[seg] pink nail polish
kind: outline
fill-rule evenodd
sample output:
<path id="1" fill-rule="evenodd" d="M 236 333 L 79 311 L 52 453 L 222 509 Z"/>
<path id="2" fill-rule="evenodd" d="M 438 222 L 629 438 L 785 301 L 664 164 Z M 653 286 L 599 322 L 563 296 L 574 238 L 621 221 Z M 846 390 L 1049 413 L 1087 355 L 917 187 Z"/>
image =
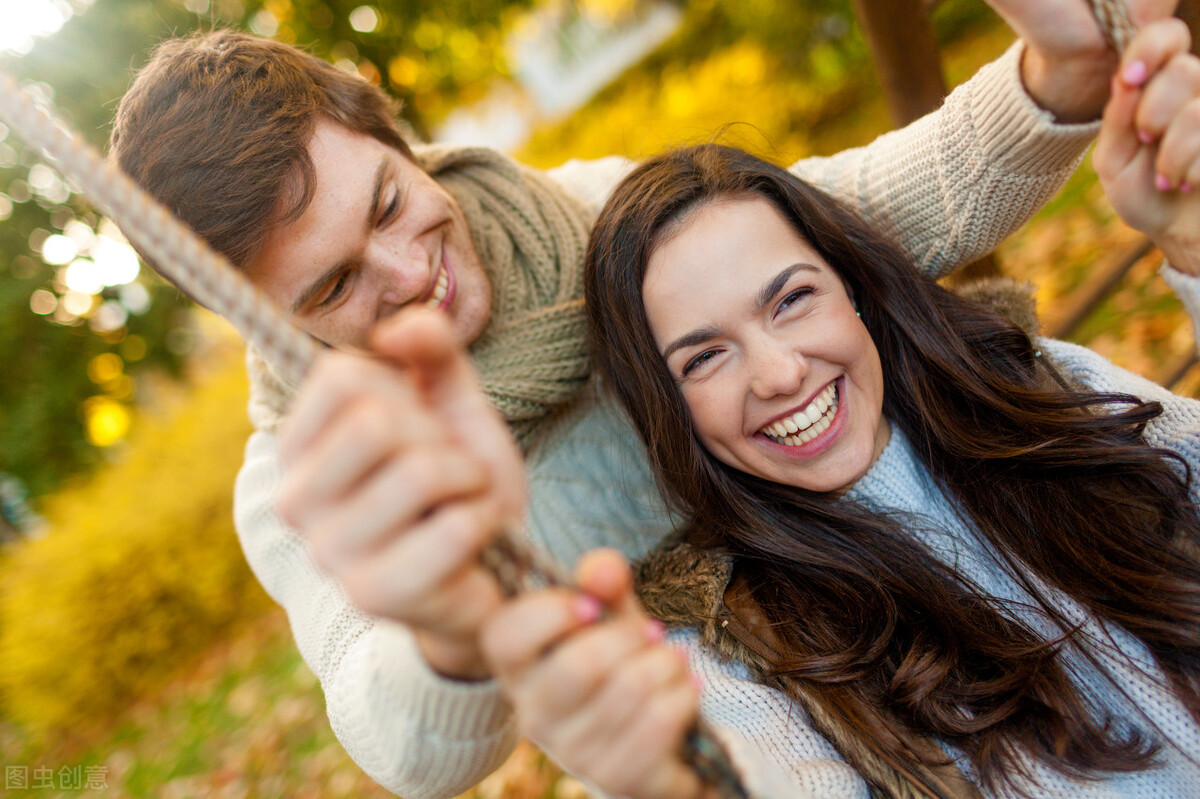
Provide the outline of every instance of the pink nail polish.
<path id="1" fill-rule="evenodd" d="M 1180 191 L 1185 194 L 1190 194 L 1193 190 L 1193 186 L 1189 183 L 1185 181 L 1180 184 Z"/>
<path id="2" fill-rule="evenodd" d="M 1155 187 L 1160 191 L 1168 191 L 1172 188 L 1170 180 L 1165 176 L 1161 174 L 1157 174 L 1155 178 Z"/>
<path id="3" fill-rule="evenodd" d="M 572 611 L 577 619 L 584 623 L 591 623 L 600 618 L 602 610 L 600 603 L 595 598 L 588 595 L 579 595 L 574 600 L 572 606 Z"/>
<path id="4" fill-rule="evenodd" d="M 1148 145 L 1154 142 L 1155 138 L 1154 135 L 1147 131 L 1143 130 L 1137 130 L 1137 139 L 1144 145 Z"/>
<path id="5" fill-rule="evenodd" d="M 643 630 L 643 635 L 646 641 L 653 643 L 657 643 L 663 641 L 665 637 L 665 627 L 659 620 L 651 619 L 645 623 Z"/>
<path id="6" fill-rule="evenodd" d="M 1121 72 L 1122 80 L 1128 85 L 1132 87 L 1137 87 L 1142 85 L 1148 76 L 1148 72 L 1146 64 L 1140 60 L 1135 60 L 1124 67 Z"/>

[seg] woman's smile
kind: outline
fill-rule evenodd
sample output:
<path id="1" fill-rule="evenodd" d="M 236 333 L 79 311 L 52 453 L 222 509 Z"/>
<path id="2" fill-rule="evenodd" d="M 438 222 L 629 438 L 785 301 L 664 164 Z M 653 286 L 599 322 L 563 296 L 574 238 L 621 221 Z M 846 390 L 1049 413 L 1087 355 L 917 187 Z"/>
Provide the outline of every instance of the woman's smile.
<path id="1" fill-rule="evenodd" d="M 778 448 L 791 457 L 814 457 L 829 449 L 844 429 L 847 416 L 845 412 L 846 404 L 840 401 L 839 385 L 843 382 L 840 378 L 827 386 L 810 402 L 795 412 L 759 430 L 757 436 L 765 441 L 765 445 Z"/>
<path id="2" fill-rule="evenodd" d="M 643 286 L 643 302 L 655 341 L 688 407 L 700 443 L 725 464 L 769 480 L 821 492 L 845 490 L 866 472 L 888 440 L 889 428 L 882 416 L 883 382 L 878 353 L 840 276 L 767 199 L 716 200 L 694 211 L 651 254 Z"/>

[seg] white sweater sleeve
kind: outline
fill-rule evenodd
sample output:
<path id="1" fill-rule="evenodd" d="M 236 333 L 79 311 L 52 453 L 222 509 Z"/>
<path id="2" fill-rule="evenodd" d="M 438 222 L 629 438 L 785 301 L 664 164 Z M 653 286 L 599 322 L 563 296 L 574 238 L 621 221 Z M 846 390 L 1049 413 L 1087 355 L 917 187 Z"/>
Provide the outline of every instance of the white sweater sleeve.
<path id="1" fill-rule="evenodd" d="M 1059 188 L 1076 167 L 1099 128 L 1099 122 L 1077 125 L 1056 124 L 1050 114 L 1036 106 L 1023 89 L 1019 72 L 1021 44 L 1017 43 L 995 62 L 988 65 L 950 94 L 940 109 L 899 130 L 885 134 L 866 147 L 848 150 L 831 157 L 805 159 L 790 167 L 794 173 L 844 201 L 878 231 L 894 239 L 921 269 L 939 277 L 992 251 L 996 244 L 1027 221 Z"/>
<path id="2" fill-rule="evenodd" d="M 791 797 L 812 797 L 822 799 L 867 799 L 870 794 L 867 784 L 826 739 L 811 726 L 807 713 L 779 691 L 763 686 L 751 677 L 743 665 L 723 661 L 700 643 L 698 631 L 689 628 L 670 631 L 668 640 L 688 653 L 691 671 L 702 679 L 701 709 L 706 720 L 726 745 L 745 782 L 755 796 L 765 799 L 787 799 Z"/>
<path id="3" fill-rule="evenodd" d="M 1162 414 L 1148 423 L 1143 435 L 1148 444 L 1175 452 L 1186 462 L 1191 472 L 1190 492 L 1192 501 L 1200 505 L 1200 400 L 1180 396 L 1145 378 L 1117 366 L 1099 354 L 1076 344 L 1053 340 L 1042 340 L 1043 349 L 1053 358 L 1053 363 L 1092 390 L 1131 394 L 1144 400 L 1159 402 L 1163 407 Z M 1200 316 L 1200 278 L 1184 274 L 1165 265 L 1162 274 L 1179 298 L 1191 317 L 1194 329 Z"/>
<path id="4" fill-rule="evenodd" d="M 259 431 L 250 438 L 235 490 L 235 521 L 247 559 L 266 591 L 286 609 L 300 653 L 321 682 L 332 728 L 349 755 L 378 783 L 407 799 L 419 799 L 454 796 L 470 788 L 502 763 L 518 740 L 510 709 L 493 683 L 461 683 L 441 678 L 427 667 L 406 627 L 367 617 L 352 605 L 338 583 L 316 566 L 303 539 L 284 524 L 272 506 L 282 476 L 276 435 Z"/>

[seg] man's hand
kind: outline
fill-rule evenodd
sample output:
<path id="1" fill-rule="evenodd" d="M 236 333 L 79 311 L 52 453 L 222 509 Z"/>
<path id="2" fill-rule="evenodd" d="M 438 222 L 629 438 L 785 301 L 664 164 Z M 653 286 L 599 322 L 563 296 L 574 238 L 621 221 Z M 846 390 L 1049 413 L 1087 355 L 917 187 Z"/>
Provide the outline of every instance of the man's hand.
<path id="1" fill-rule="evenodd" d="M 502 602 L 499 587 L 477 561 L 478 554 L 502 528 L 520 523 L 525 501 L 524 464 L 506 426 L 480 390 L 473 365 L 441 314 L 414 308 L 391 317 L 374 331 L 370 342 L 380 360 L 341 353 L 325 355 L 310 373 L 281 431 L 282 454 L 288 469 L 279 503 L 280 513 L 307 538 L 316 562 L 338 579 L 354 603 L 367 613 L 407 624 L 415 630 L 420 648 L 434 670 L 454 678 L 480 678 L 488 676 L 475 639 L 481 624 Z"/>
<path id="2" fill-rule="evenodd" d="M 574 576 L 582 593 L 565 590 L 550 590 L 519 597 L 508 604 L 485 625 L 482 643 L 498 678 L 515 706 L 522 731 L 569 770 L 608 793 L 641 799 L 687 799 L 708 794 L 699 779 L 683 764 L 680 754 L 684 734 L 698 716 L 698 690 L 681 652 L 663 643 L 663 627 L 645 615 L 631 589 L 632 581 L 626 560 L 613 550 L 596 550 L 582 558 Z"/>
<path id="3" fill-rule="evenodd" d="M 1118 64 L 1118 55 L 1105 43 L 1088 0 L 986 0 L 1026 43 L 1022 67 L 1022 77 L 1027 91 L 1036 102 L 1062 122 L 1084 122 L 1098 119 L 1109 96 L 1109 79 Z M 1138 28 L 1168 17 L 1174 12 L 1179 0 L 1126 0 L 1131 18 Z"/>
<path id="4" fill-rule="evenodd" d="M 1189 53 L 1190 35 L 1184 24 L 1170 19 L 1145 28 L 1129 46 L 1113 84 L 1113 95 L 1105 111 L 1101 132 L 1093 158 L 1095 168 L 1115 210 L 1127 224 L 1149 235 L 1176 269 L 1195 275 L 1200 274 L 1200 60 Z"/>

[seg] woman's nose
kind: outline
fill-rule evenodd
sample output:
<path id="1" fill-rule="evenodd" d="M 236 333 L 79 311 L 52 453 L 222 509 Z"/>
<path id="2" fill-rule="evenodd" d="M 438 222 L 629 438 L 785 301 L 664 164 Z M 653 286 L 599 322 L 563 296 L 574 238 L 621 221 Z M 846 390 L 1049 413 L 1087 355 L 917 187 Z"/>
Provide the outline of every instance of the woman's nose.
<path id="1" fill-rule="evenodd" d="M 808 362 L 804 355 L 793 347 L 774 343 L 769 346 L 759 347 L 750 360 L 751 364 L 750 386 L 753 394 L 760 399 L 768 399 L 782 395 L 794 394 L 798 392 L 808 371 Z"/>

